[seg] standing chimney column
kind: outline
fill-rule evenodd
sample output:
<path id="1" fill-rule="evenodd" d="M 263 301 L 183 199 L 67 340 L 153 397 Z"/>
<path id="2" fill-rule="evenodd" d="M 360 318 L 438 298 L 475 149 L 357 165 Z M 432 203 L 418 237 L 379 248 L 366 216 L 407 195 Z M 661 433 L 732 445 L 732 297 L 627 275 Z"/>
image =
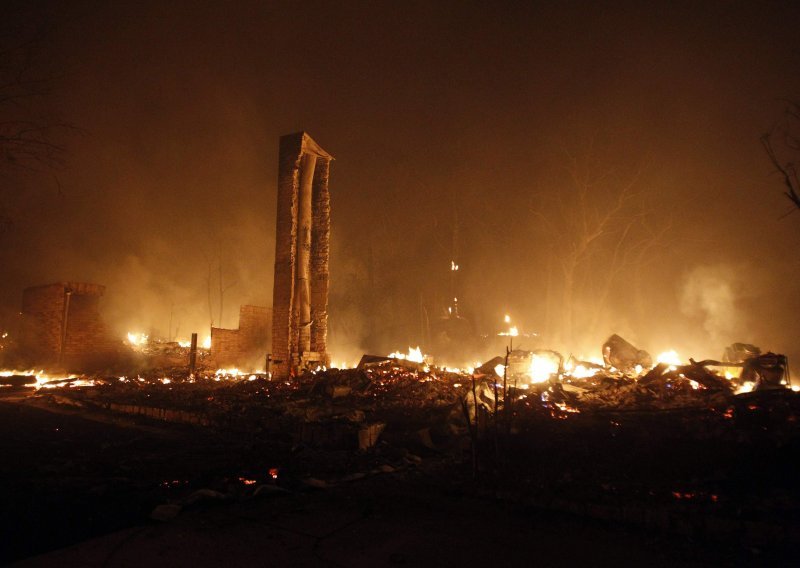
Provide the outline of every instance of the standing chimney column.
<path id="1" fill-rule="evenodd" d="M 327 320 L 330 207 L 328 187 L 329 165 L 333 158 L 303 131 L 281 137 L 279 155 L 278 198 L 275 249 L 275 265 L 273 293 L 272 371 L 275 378 L 286 378 L 317 366 L 330 364 L 327 349 Z"/>

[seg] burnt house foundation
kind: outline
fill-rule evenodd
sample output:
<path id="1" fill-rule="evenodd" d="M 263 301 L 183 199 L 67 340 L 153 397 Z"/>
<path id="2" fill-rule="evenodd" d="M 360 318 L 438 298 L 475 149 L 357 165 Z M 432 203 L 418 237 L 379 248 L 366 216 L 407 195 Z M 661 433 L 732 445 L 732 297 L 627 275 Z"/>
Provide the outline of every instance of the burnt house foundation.
<path id="1" fill-rule="evenodd" d="M 85 368 L 101 364 L 120 352 L 122 343 L 111 335 L 100 314 L 99 304 L 106 287 L 97 284 L 76 282 L 60 282 L 52 284 L 32 287 L 23 290 L 22 312 L 21 343 L 30 359 L 29 363 L 39 365 L 57 365 L 67 368 Z"/>
<path id="2" fill-rule="evenodd" d="M 273 294 L 272 347 L 272 372 L 275 377 L 284 378 L 308 368 L 330 364 L 327 349 L 327 316 L 329 269 L 330 205 L 328 182 L 332 156 L 325 151 L 304 131 L 280 137 L 275 266 Z"/>

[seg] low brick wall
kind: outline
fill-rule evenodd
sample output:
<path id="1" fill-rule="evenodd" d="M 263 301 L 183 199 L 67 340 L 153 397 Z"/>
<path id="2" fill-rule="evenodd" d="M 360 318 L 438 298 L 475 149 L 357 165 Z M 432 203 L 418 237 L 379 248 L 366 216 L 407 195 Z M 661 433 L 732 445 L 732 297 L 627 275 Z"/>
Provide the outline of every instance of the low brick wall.
<path id="1" fill-rule="evenodd" d="M 254 367 L 263 368 L 270 343 L 271 320 L 272 312 L 270 308 L 259 306 L 245 305 L 240 307 L 239 329 L 211 328 L 211 355 L 218 367 L 230 367 L 249 368 Z"/>

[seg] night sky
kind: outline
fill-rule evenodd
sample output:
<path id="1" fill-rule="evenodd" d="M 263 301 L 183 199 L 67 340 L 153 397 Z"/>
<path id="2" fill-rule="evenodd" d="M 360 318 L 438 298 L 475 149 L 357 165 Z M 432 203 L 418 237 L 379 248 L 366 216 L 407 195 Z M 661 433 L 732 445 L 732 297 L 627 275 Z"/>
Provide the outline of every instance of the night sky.
<path id="1" fill-rule="evenodd" d="M 208 273 L 221 263 L 226 290 L 222 326 L 235 327 L 240 303 L 271 304 L 279 136 L 304 129 L 336 159 L 331 168 L 332 236 L 330 330 L 334 358 L 399 349 L 425 340 L 421 313 L 433 320 L 445 312 L 451 296 L 450 260 L 459 260 L 459 307 L 479 333 L 497 333 L 507 312 L 523 331 L 539 333 L 541 345 L 595 356 L 604 338 L 616 331 L 651 352 L 675 347 L 683 357 L 718 357 L 735 340 L 797 357 L 800 299 L 800 212 L 782 217 L 793 209 L 758 140 L 780 120 L 787 100 L 800 100 L 800 9 L 792 2 L 531 3 L 425 2 L 252 2 L 20 3 L 5 20 L 6 38 L 42 28 L 44 62 L 57 71 L 51 94 L 36 104 L 77 129 L 56 136 L 67 147 L 63 167 L 36 173 L 3 166 L 0 207 L 15 221 L 0 237 L 0 324 L 13 327 L 24 287 L 66 279 L 106 284 L 105 314 L 121 337 L 127 329 L 167 335 L 171 310 L 180 337 L 209 330 Z M 627 198 L 574 269 L 571 332 L 564 322 L 564 262 L 582 230 L 613 208 L 623 190 Z M 219 324 L 218 299 L 214 290 L 214 324 Z"/>

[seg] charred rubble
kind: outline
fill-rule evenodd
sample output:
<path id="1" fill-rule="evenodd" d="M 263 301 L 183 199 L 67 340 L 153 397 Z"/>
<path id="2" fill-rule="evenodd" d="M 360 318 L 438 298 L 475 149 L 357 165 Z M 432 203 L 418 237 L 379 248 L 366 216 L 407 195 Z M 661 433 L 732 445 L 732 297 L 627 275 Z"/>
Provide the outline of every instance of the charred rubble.
<path id="1" fill-rule="evenodd" d="M 731 534 L 785 543 L 800 535 L 800 501 L 790 465 L 800 446 L 800 395 L 789 388 L 786 358 L 770 353 L 721 361 L 692 361 L 684 365 L 659 364 L 636 371 L 649 356 L 616 335 L 603 345 L 607 364 L 577 361 L 552 350 L 508 351 L 471 372 L 442 369 L 429 364 L 392 357 L 365 355 L 356 369 L 322 369 L 280 381 L 262 373 L 217 372 L 201 365 L 192 374 L 186 365 L 141 372 L 130 376 L 78 375 L 51 382 L 24 375 L 0 378 L 0 396 L 20 396 L 25 404 L 65 408 L 79 413 L 127 417 L 134 420 L 167 422 L 216 433 L 233 446 L 261 447 L 266 442 L 283 457 L 276 480 L 247 481 L 236 493 L 251 496 L 264 482 L 292 490 L 298 486 L 320 488 L 347 483 L 372 475 L 416 475 L 424 471 L 450 483 L 519 503 L 667 531 L 726 538 Z M 154 518 L 179 512 L 185 500 L 204 486 L 188 484 L 172 509 L 153 511 Z M 554 371 L 538 383 L 525 374 L 534 360 L 543 361 Z M 741 377 L 728 379 L 722 369 L 741 369 Z"/>

